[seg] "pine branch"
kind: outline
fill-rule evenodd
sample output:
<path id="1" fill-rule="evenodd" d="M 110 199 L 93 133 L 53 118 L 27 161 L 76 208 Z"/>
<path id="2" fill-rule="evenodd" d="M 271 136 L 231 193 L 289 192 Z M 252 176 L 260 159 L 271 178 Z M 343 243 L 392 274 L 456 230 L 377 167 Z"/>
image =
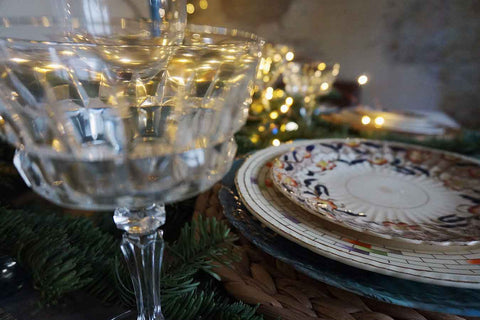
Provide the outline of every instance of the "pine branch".
<path id="1" fill-rule="evenodd" d="M 165 274 L 171 275 L 166 281 L 167 285 L 169 280 L 174 282 L 182 280 L 183 276 L 189 274 L 189 276 L 201 270 L 206 272 L 214 277 L 219 278 L 214 272 L 211 262 L 216 261 L 220 261 L 226 265 L 237 259 L 231 250 L 233 242 L 237 240 L 236 236 L 230 233 L 230 230 L 227 225 L 212 218 L 208 219 L 199 216 L 199 218 L 184 226 L 181 232 L 179 239 L 171 245 L 167 245 L 167 250 L 170 254 L 170 259 L 166 259 L 166 264 L 163 269 Z M 182 268 L 181 272 L 177 271 Z"/>
<path id="2" fill-rule="evenodd" d="M 45 305 L 55 304 L 67 294 L 82 289 L 106 302 L 120 302 L 129 306 L 134 306 L 135 301 L 128 273 L 118 250 L 118 240 L 111 235 L 94 226 L 88 218 L 73 218 L 39 210 L 35 212 L 7 209 L 0 206 L 0 242 L 2 249 L 17 257 L 18 261 L 32 276 L 34 287 L 39 291 Z M 263 318 L 255 316 L 255 308 L 239 303 L 234 303 L 210 288 L 199 289 L 201 281 L 195 277 L 202 271 L 216 277 L 212 261 L 230 262 L 236 260 L 232 250 L 232 244 L 236 239 L 225 224 L 212 219 L 201 218 L 184 226 L 177 241 L 167 246 L 167 255 L 162 282 L 162 305 L 170 319 L 231 319 L 258 320 Z"/>
<path id="3" fill-rule="evenodd" d="M 92 267 L 85 263 L 86 258 L 85 253 L 70 244 L 68 234 L 61 228 L 52 227 L 52 225 L 35 215 L 30 213 L 0 208 L 0 241 L 4 248 L 14 253 L 20 263 L 31 273 L 35 288 L 39 289 L 42 299 L 52 304 L 56 303 L 59 297 L 83 287 L 92 280 L 88 276 Z"/>
<path id="4" fill-rule="evenodd" d="M 102 233 L 86 218 L 71 218 L 51 213 L 36 213 L 19 210 L 11 210 L 0 207 L 0 241 L 3 250 L 16 257 L 20 264 L 29 271 L 32 276 L 35 288 L 39 290 L 43 301 L 47 304 L 56 304 L 61 297 L 68 293 L 84 288 L 101 297 L 103 301 L 113 301 L 117 298 L 116 288 L 111 284 L 115 277 L 111 272 L 110 260 L 115 257 L 112 253 L 117 242 L 113 237 Z"/>
<path id="5" fill-rule="evenodd" d="M 240 302 L 231 303 L 227 298 L 218 298 L 219 294 L 214 291 L 208 293 L 204 291 L 195 291 L 182 296 L 178 296 L 164 307 L 164 312 L 168 319 L 180 319 L 184 320 L 205 319 L 232 320 L 263 320 L 262 316 L 256 315 L 256 308 L 252 307 Z"/>

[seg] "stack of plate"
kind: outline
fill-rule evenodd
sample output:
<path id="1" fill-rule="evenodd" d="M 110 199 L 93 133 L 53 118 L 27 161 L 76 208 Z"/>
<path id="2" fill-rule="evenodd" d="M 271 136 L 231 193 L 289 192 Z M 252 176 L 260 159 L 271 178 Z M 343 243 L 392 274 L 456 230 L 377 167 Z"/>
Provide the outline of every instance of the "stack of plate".
<path id="1" fill-rule="evenodd" d="M 236 187 L 242 201 L 249 211 L 270 230 L 317 254 L 356 268 L 401 279 L 406 279 L 438 286 L 462 288 L 478 294 L 480 287 L 480 161 L 454 154 L 426 148 L 398 143 L 367 140 L 316 140 L 298 142 L 262 150 L 249 157 L 238 170 L 236 178 Z"/>

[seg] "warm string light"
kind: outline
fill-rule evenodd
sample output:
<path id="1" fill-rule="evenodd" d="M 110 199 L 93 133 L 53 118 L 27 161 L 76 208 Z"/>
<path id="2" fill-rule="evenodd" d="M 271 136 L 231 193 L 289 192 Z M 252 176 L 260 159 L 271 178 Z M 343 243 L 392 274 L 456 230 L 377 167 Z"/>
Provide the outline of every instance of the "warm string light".
<path id="1" fill-rule="evenodd" d="M 274 97 L 277 98 L 281 98 L 285 97 L 285 92 L 281 89 L 275 89 L 274 92 Z"/>
<path id="2" fill-rule="evenodd" d="M 367 76 L 365 74 L 358 76 L 357 83 L 358 81 L 359 85 L 363 85 L 367 84 L 369 80 Z"/>
<path id="3" fill-rule="evenodd" d="M 289 116 L 295 102 L 300 107 L 304 104 L 309 104 L 314 101 L 314 96 L 308 95 L 298 98 L 303 101 L 295 101 L 293 97 L 288 95 L 285 90 L 271 85 L 262 90 L 258 84 L 255 91 L 260 93 L 259 98 L 252 103 L 250 111 L 255 115 L 265 117 L 263 124 L 259 125 L 256 132 L 251 134 L 249 138 L 252 143 L 256 144 L 265 141 L 269 141 L 272 146 L 280 146 L 285 137 L 291 135 L 291 133 L 300 129 L 300 124 L 293 121 L 289 120 Z M 273 64 L 282 61 L 294 60 L 295 54 L 286 48 L 282 51 L 270 54 L 270 56 L 264 57 L 260 63 L 260 70 L 257 76 L 257 80 L 270 80 L 261 78 L 269 75 L 273 68 L 277 68 Z M 323 79 L 323 77 L 336 76 L 339 74 L 340 64 L 328 65 L 322 62 L 316 64 L 313 71 L 317 79 L 317 89 L 323 91 L 319 94 L 326 94 L 331 88 L 332 83 Z M 374 124 L 376 127 L 383 124 L 382 120 L 378 120 L 365 115 L 361 121 L 363 125 Z M 291 115 L 296 116 L 296 113 Z"/>
<path id="4" fill-rule="evenodd" d="M 255 134 L 250 137 L 251 142 L 255 144 L 259 142 L 260 136 L 257 134 Z"/>
<path id="5" fill-rule="evenodd" d="M 371 118 L 369 116 L 365 115 L 364 115 L 361 120 L 361 121 L 363 125 L 367 125 L 370 124 L 371 120 Z"/>
<path id="6" fill-rule="evenodd" d="M 265 91 L 265 99 L 269 100 L 273 99 L 273 93 L 274 91 L 272 87 L 268 87 Z"/>
<path id="7" fill-rule="evenodd" d="M 385 119 L 381 116 L 379 116 L 374 119 L 374 124 L 376 128 L 379 128 L 383 126 L 385 122 Z M 369 115 L 363 115 L 361 119 L 361 123 L 364 125 L 369 125 L 372 121 L 371 117 L 367 116 Z"/>
<path id="8" fill-rule="evenodd" d="M 333 76 L 337 76 L 339 74 L 340 66 L 337 62 L 336 64 L 334 64 L 332 72 L 331 72 Z"/>
<path id="9" fill-rule="evenodd" d="M 379 116 L 380 117 L 376 117 L 374 122 L 375 122 L 376 127 L 380 127 L 385 123 L 385 119 L 383 117 Z"/>
<path id="10" fill-rule="evenodd" d="M 195 8 L 194 4 L 190 3 L 189 2 L 186 6 L 186 10 L 188 14 L 192 14 L 195 13 Z"/>
<path id="11" fill-rule="evenodd" d="M 250 108 L 254 113 L 259 114 L 264 110 L 264 105 L 262 103 L 258 102 L 253 102 L 255 103 L 252 103 Z"/>
<path id="12" fill-rule="evenodd" d="M 293 122 L 288 122 L 285 126 L 286 131 L 294 131 L 298 130 L 299 126 L 297 123 Z"/>
<path id="13" fill-rule="evenodd" d="M 209 5 L 208 0 L 199 0 L 197 6 L 193 3 L 193 1 L 189 3 L 187 3 L 186 8 L 187 13 L 191 15 L 197 12 L 197 7 L 201 9 L 201 10 L 205 10 L 207 9 Z"/>
<path id="14" fill-rule="evenodd" d="M 208 1 L 206 0 L 200 0 L 199 3 L 199 5 L 200 9 L 204 10 L 208 8 Z"/>

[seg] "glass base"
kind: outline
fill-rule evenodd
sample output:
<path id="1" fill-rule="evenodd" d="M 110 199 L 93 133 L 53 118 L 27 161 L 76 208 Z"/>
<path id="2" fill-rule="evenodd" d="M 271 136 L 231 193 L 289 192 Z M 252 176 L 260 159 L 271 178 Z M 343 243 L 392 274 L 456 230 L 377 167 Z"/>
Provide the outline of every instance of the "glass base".
<path id="1" fill-rule="evenodd" d="M 110 319 L 113 320 L 138 320 L 138 315 L 136 311 L 137 310 L 129 310 L 113 318 Z M 154 319 L 157 320 L 164 320 L 166 319 L 162 317 L 158 317 Z"/>
<path id="2" fill-rule="evenodd" d="M 121 314 L 110 319 L 111 320 L 138 320 L 138 315 L 136 310 L 130 310 Z M 154 320 L 165 320 L 165 318 L 156 316 L 158 317 Z"/>
<path id="3" fill-rule="evenodd" d="M 135 310 L 129 310 L 119 315 L 114 317 L 115 318 L 111 318 L 111 320 L 137 320 L 137 314 Z"/>

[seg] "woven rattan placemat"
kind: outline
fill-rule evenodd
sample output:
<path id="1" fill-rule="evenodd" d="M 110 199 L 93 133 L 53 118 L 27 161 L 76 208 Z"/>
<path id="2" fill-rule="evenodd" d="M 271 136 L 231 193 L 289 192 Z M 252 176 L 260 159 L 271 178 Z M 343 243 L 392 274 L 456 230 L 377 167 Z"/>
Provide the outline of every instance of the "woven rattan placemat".
<path id="1" fill-rule="evenodd" d="M 309 320 L 445 320 L 480 319 L 480 318 L 464 317 L 403 307 L 369 299 L 322 283 L 298 272 L 292 267 L 270 256 L 253 246 L 244 238 L 240 236 L 238 250 L 242 259 L 230 267 L 220 266 L 216 271 L 220 276 L 226 290 L 234 297 L 252 305 L 260 304 L 258 311 L 268 319 L 298 320 L 302 319 Z M 214 188 L 198 196 L 195 208 L 195 216 L 202 214 L 206 216 L 224 220 L 223 209 L 218 198 L 218 193 L 221 187 L 218 183 Z"/>

